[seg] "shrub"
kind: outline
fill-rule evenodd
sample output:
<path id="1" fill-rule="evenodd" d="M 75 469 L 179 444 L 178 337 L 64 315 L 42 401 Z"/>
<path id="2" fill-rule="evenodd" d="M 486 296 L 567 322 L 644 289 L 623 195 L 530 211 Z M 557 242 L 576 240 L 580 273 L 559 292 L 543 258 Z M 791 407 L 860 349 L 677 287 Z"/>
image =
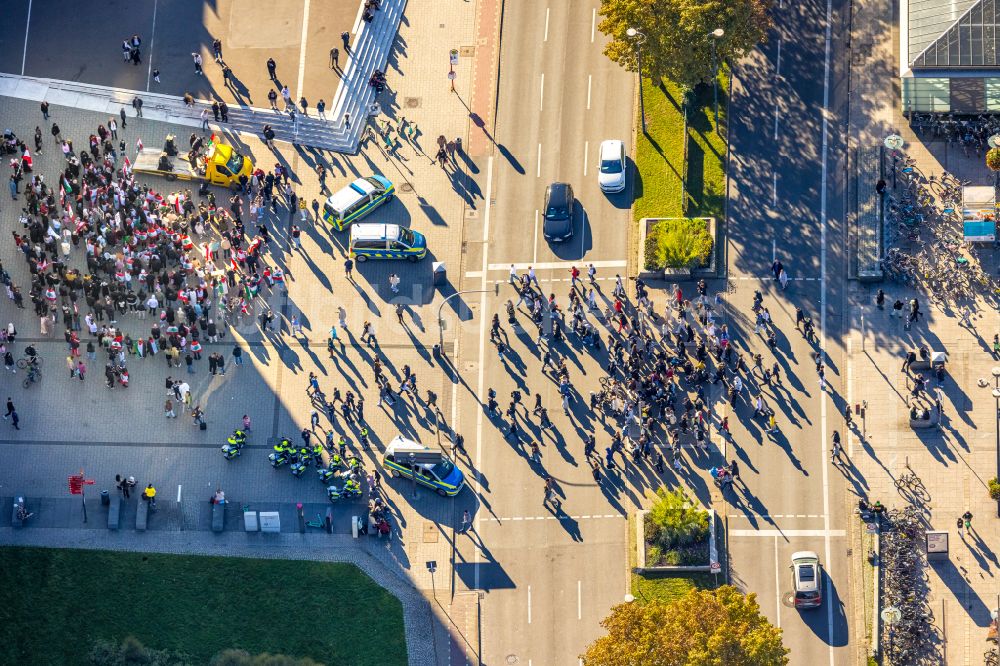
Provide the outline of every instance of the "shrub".
<path id="1" fill-rule="evenodd" d="M 678 218 L 657 221 L 650 227 L 646 237 L 644 252 L 644 267 L 649 270 L 661 270 L 665 268 L 687 268 L 706 264 L 713 248 L 713 240 L 708 231 L 707 224 L 703 219 Z"/>
<path id="2" fill-rule="evenodd" d="M 709 533 L 709 513 L 693 504 L 681 487 L 669 492 L 664 486 L 657 491 L 658 498 L 647 515 L 647 539 L 650 544 L 657 545 L 666 550 L 688 546 L 705 541 Z"/>
<path id="3" fill-rule="evenodd" d="M 987 151 L 985 160 L 987 167 L 993 171 L 1000 171 L 1000 148 L 993 148 Z"/>
<path id="4" fill-rule="evenodd" d="M 95 666 L 130 666 L 134 665 L 153 666 L 186 666 L 193 663 L 186 655 L 168 650 L 159 650 L 146 647 L 135 637 L 129 636 L 120 643 L 106 640 L 96 641 L 89 654 L 90 662 Z"/>
<path id="5" fill-rule="evenodd" d="M 996 501 L 1000 500 L 1000 480 L 997 479 L 997 477 L 992 477 L 988 482 L 988 489 L 989 495 L 992 500 Z"/>

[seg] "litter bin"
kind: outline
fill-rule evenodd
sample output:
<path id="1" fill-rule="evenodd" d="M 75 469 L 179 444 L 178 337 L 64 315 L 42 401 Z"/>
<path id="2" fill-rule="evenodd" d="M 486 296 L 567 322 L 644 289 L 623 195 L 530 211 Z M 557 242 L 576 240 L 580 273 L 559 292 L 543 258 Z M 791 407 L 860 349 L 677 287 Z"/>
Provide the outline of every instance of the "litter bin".
<path id="1" fill-rule="evenodd" d="M 101 502 L 102 506 L 109 506 L 110 502 L 109 491 L 107 490 L 101 490 Z"/>
<path id="2" fill-rule="evenodd" d="M 447 282 L 447 276 L 445 262 L 432 262 L 432 284 L 435 286 L 444 286 Z"/>

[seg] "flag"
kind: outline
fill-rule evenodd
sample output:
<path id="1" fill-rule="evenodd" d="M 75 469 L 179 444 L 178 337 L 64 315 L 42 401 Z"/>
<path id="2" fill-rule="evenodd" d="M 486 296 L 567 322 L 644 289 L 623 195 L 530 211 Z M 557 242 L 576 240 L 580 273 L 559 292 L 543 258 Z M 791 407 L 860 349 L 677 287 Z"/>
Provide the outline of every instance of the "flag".
<path id="1" fill-rule="evenodd" d="M 136 145 L 136 152 L 137 156 L 140 154 L 143 149 L 143 144 L 141 138 L 137 138 Z"/>

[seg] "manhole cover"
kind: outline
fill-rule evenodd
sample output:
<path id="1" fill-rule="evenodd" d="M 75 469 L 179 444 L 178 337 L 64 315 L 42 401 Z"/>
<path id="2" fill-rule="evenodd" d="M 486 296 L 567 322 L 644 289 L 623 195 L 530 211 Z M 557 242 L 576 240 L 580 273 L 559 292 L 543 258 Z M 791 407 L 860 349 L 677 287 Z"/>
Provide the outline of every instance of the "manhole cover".
<path id="1" fill-rule="evenodd" d="M 413 192 L 413 185 L 407 182 L 405 182 L 400 185 L 400 191 L 405 193 L 409 193 Z"/>
<path id="2" fill-rule="evenodd" d="M 421 103 L 421 97 L 404 97 L 404 106 L 407 108 L 416 108 L 420 107 Z"/>
<path id="3" fill-rule="evenodd" d="M 465 57 L 471 57 L 475 55 L 475 46 L 462 46 L 459 50 L 460 56 Z"/>
<path id="4" fill-rule="evenodd" d="M 506 663 L 509 664 L 514 664 L 518 663 L 519 659 L 516 655 L 511 654 L 506 657 Z"/>
<path id="5" fill-rule="evenodd" d="M 479 212 L 478 210 L 472 209 L 467 209 L 465 215 L 466 217 L 471 219 L 478 218 Z"/>

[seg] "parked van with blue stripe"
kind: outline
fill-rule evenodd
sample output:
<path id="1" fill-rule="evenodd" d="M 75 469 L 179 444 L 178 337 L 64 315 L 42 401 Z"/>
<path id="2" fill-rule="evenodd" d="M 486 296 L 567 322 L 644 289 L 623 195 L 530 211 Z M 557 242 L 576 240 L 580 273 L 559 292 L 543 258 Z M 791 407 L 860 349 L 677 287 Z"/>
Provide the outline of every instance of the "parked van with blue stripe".
<path id="1" fill-rule="evenodd" d="M 363 217 L 385 203 L 392 200 L 395 192 L 394 185 L 382 175 L 377 174 L 364 178 L 359 178 L 329 197 L 323 207 L 322 212 L 323 219 L 334 227 L 337 231 L 342 231 L 354 221 Z"/>
<path id="2" fill-rule="evenodd" d="M 452 497 L 458 494 L 465 484 L 464 474 L 439 450 L 433 450 L 416 442 L 397 435 L 387 446 L 383 459 L 383 464 L 388 473 L 395 478 L 402 477 L 413 479 L 419 484 L 434 490 L 441 496 Z"/>

